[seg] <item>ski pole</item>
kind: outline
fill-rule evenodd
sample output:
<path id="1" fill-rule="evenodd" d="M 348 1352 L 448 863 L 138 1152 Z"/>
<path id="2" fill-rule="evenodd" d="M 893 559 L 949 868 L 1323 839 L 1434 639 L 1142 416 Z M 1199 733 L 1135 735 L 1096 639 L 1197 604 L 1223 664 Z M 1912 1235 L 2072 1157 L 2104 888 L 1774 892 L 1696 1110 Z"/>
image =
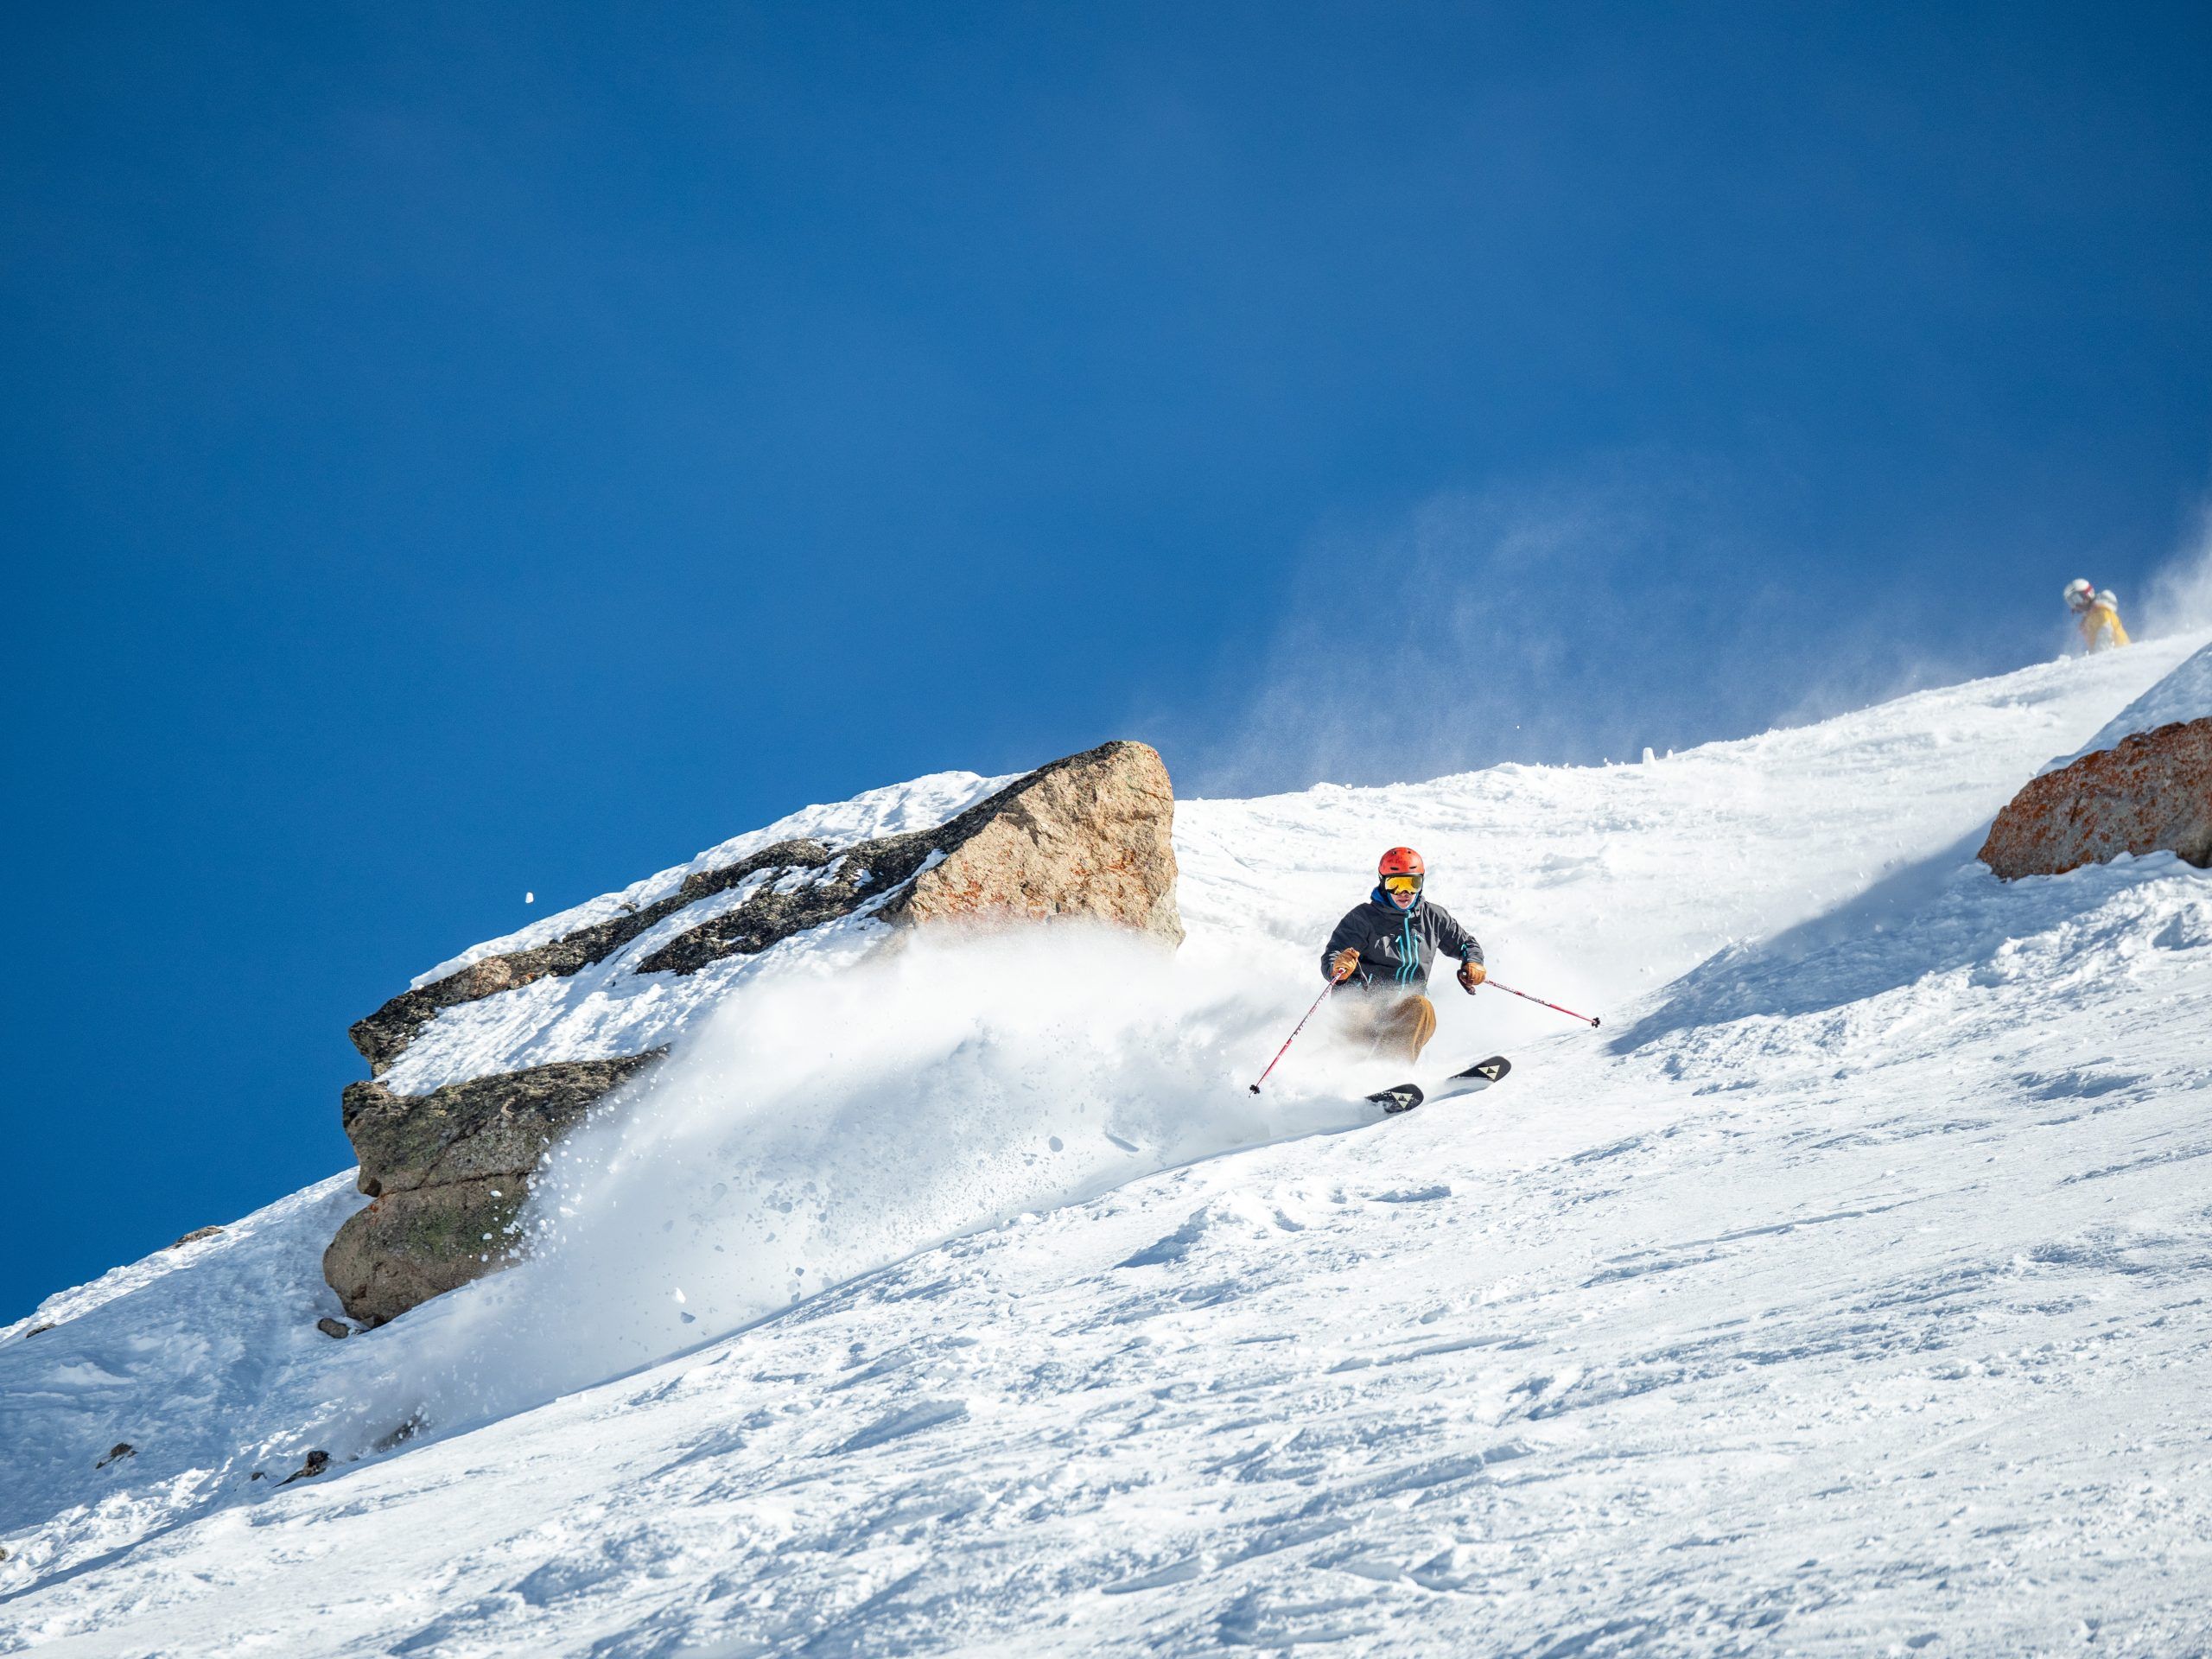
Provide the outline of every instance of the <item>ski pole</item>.
<path id="1" fill-rule="evenodd" d="M 1583 1021 L 1593 1027 L 1598 1027 L 1601 1023 L 1599 1017 L 1583 1015 L 1573 1010 L 1516 989 L 1491 977 L 1484 980 L 1484 984 Z"/>
<path id="2" fill-rule="evenodd" d="M 1286 1052 L 1305 1025 L 1340 982 L 1332 977 L 1299 1022 L 1257 1080 L 1249 1086 L 1249 1093 L 1258 1095 L 1261 1091 L 1261 1086 Z"/>

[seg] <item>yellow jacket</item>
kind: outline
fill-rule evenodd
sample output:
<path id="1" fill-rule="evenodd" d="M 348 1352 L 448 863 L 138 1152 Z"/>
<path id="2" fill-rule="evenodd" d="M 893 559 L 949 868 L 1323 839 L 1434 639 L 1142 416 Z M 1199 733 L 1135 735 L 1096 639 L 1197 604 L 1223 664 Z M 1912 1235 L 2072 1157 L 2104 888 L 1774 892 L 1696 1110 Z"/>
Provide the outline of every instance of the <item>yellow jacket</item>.
<path id="1" fill-rule="evenodd" d="M 2131 642 L 2115 607 L 2098 601 L 2082 615 L 2080 627 L 2088 650 L 2093 652 L 2110 647 L 2128 645 Z"/>

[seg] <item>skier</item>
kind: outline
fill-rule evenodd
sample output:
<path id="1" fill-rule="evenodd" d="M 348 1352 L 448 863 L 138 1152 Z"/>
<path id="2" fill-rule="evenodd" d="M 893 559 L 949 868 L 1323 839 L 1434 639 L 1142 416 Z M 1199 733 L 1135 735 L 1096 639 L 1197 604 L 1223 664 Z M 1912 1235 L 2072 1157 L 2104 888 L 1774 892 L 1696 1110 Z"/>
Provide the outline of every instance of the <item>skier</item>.
<path id="1" fill-rule="evenodd" d="M 2069 582 L 2063 593 L 2068 607 L 2075 613 L 2087 649 L 2093 653 L 2112 647 L 2125 646 L 2132 643 L 2118 613 L 2116 595 L 2110 588 L 2100 592 L 2083 578 Z"/>
<path id="2" fill-rule="evenodd" d="M 1335 928 L 1322 955 L 1322 972 L 1333 983 L 1354 983 L 1365 994 L 1354 1000 L 1351 1018 L 1355 1034 L 1371 1042 L 1376 1053 L 1391 1052 L 1415 1060 L 1436 1030 L 1437 1015 L 1426 991 L 1431 965 L 1445 954 L 1459 958 L 1458 977 L 1464 989 L 1471 995 L 1486 977 L 1480 945 L 1448 912 L 1422 897 L 1425 868 L 1420 855 L 1408 847 L 1396 847 L 1383 854 L 1378 867 L 1378 883 L 1368 900 L 1346 914 Z"/>

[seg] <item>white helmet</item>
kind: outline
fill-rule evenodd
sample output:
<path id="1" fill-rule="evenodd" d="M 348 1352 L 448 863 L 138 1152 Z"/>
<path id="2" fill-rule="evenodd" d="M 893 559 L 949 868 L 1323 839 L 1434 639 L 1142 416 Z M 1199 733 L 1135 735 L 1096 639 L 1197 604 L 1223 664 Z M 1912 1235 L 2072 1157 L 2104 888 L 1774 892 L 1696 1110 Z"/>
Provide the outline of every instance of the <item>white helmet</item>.
<path id="1" fill-rule="evenodd" d="M 2098 593 L 2096 596 L 2096 604 L 2117 611 L 2117 600 L 2114 591 L 2107 588 Z"/>
<path id="2" fill-rule="evenodd" d="M 2069 609 L 2077 612 L 2086 611 L 2094 602 L 2095 594 L 2093 585 L 2084 579 L 2078 578 L 2068 583 L 2064 590 L 2064 600 Z"/>

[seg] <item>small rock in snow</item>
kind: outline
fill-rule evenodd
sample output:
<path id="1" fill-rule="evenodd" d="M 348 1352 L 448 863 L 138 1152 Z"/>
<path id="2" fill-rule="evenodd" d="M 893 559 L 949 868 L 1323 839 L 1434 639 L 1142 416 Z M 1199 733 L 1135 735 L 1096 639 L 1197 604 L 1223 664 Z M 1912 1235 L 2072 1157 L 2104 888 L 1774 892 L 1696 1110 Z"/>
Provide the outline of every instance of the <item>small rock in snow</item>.
<path id="1" fill-rule="evenodd" d="M 96 1464 L 96 1468 L 103 1468 L 114 1462 L 135 1455 L 136 1447 L 127 1442 L 119 1442 L 114 1446 L 107 1454 Z"/>
<path id="2" fill-rule="evenodd" d="M 325 1451 L 312 1448 L 308 1453 L 302 1467 L 287 1477 L 279 1484 L 287 1484 L 302 1478 L 310 1478 L 319 1475 L 327 1468 L 330 1461 L 329 1454 Z"/>
<path id="3" fill-rule="evenodd" d="M 45 1322 L 33 1325 L 22 1333 L 26 1338 L 57 1328 L 54 1322 Z"/>
<path id="4" fill-rule="evenodd" d="M 333 1338 L 342 1339 L 350 1335 L 350 1328 L 340 1321 L 330 1317 L 322 1317 L 316 1321 L 316 1327 L 319 1332 Z"/>
<path id="5" fill-rule="evenodd" d="M 216 1225 L 208 1225 L 189 1231 L 173 1243 L 168 1248 L 173 1249 L 202 1239 L 219 1235 L 224 1231 L 223 1226 Z"/>

